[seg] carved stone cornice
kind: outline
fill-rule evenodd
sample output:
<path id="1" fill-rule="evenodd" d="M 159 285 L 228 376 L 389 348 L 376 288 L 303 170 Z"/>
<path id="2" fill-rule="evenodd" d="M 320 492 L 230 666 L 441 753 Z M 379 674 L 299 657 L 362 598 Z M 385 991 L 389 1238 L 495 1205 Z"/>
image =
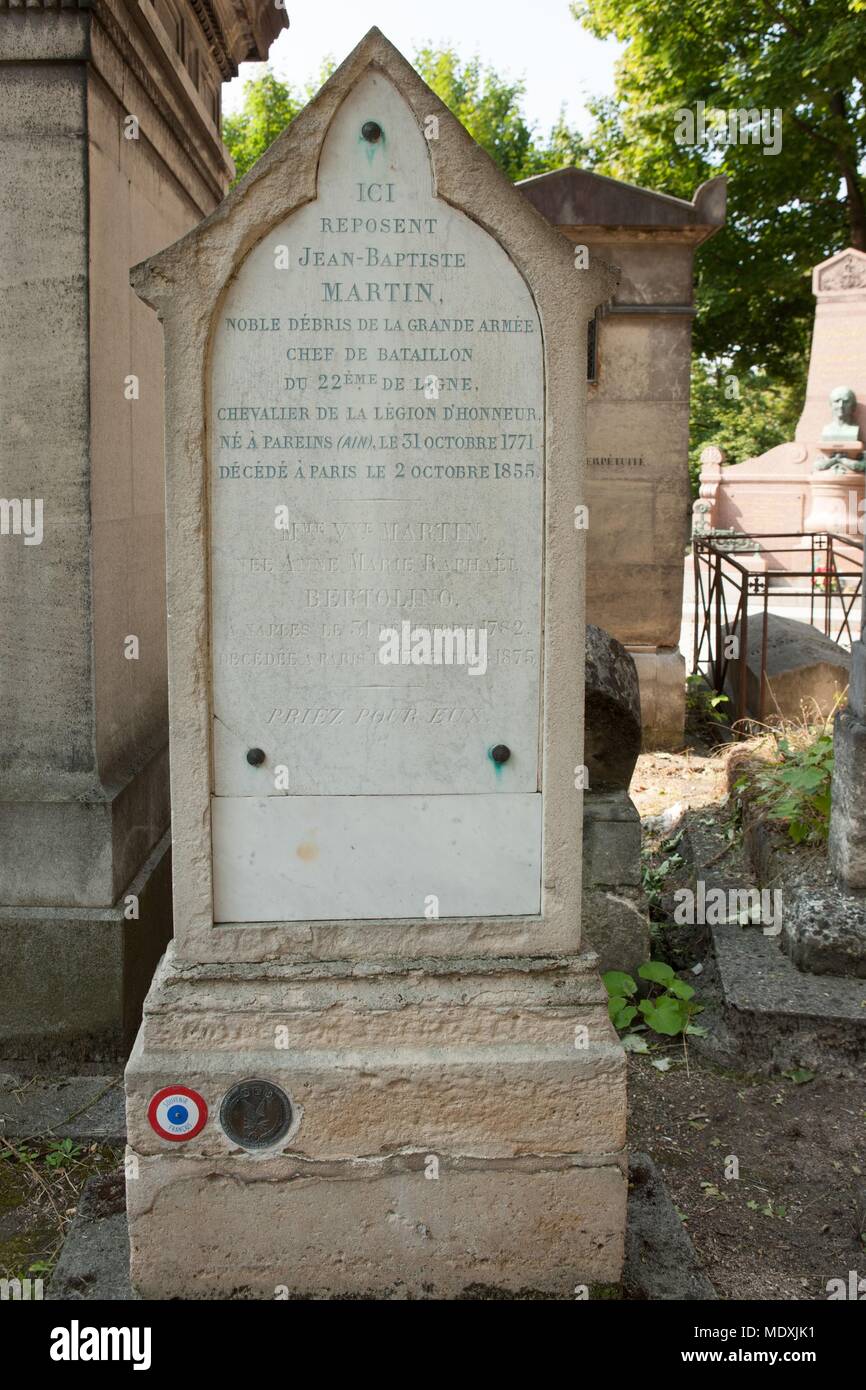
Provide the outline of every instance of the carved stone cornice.
<path id="1" fill-rule="evenodd" d="M 813 291 L 817 297 L 824 298 L 831 294 L 834 298 L 849 295 L 861 298 L 866 290 L 866 253 L 849 247 L 814 267 L 813 274 Z"/>
<path id="2" fill-rule="evenodd" d="M 227 64 L 226 76 L 236 76 L 240 62 L 266 59 L 271 44 L 284 27 L 288 27 L 288 17 L 285 9 L 277 7 L 273 0 L 189 0 L 206 33 L 218 34 L 221 59 L 217 59 L 222 70 L 222 62 Z"/>

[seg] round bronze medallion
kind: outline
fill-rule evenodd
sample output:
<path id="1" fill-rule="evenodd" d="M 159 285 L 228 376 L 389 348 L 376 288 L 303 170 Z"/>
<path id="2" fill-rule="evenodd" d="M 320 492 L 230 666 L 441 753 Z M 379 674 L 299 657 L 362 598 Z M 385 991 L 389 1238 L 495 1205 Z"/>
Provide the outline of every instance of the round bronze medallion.
<path id="1" fill-rule="evenodd" d="M 226 1093 L 220 1108 L 220 1124 L 228 1138 L 245 1149 L 254 1150 L 272 1146 L 285 1136 L 292 1124 L 293 1110 L 289 1097 L 275 1084 L 264 1080 L 253 1079 L 236 1084 Z"/>

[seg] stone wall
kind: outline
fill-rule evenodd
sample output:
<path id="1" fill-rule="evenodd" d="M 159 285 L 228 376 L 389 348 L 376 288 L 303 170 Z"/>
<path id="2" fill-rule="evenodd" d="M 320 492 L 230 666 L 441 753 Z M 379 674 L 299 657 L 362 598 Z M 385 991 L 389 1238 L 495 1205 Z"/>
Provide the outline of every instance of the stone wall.
<path id="1" fill-rule="evenodd" d="M 260 0 L 199 6 L 185 1 L 130 7 L 114 0 L 63 5 L 0 3 L 0 122 L 5 158 L 0 230 L 4 249 L 4 292 L 0 300 L 0 407 L 4 421 L 3 496 L 42 502 L 43 539 L 35 545 L 12 533 L 0 539 L 0 653 L 4 708 L 0 747 L 0 989 L 0 1055 L 113 1056 L 124 1049 L 134 1033 L 140 1001 L 171 929 L 164 562 L 163 365 L 161 329 L 129 287 L 129 267 L 175 240 L 215 207 L 228 187 L 233 168 L 218 134 L 220 84 L 244 58 L 262 57 L 286 16 Z M 138 639 L 138 659 L 127 659 L 128 637 Z"/>

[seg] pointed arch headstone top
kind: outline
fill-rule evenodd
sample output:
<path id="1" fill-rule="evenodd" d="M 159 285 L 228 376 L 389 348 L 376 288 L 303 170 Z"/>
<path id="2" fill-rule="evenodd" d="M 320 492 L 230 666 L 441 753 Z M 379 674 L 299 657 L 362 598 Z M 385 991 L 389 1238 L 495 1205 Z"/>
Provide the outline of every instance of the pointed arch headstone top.
<path id="1" fill-rule="evenodd" d="M 435 193 L 473 217 L 508 247 L 519 263 L 526 241 L 532 241 L 534 255 L 565 268 L 573 264 L 574 248 L 521 196 L 394 45 L 374 26 L 220 205 L 184 237 L 132 269 L 131 282 L 138 295 L 166 318 L 180 309 L 189 295 L 194 303 L 211 287 L 225 282 L 270 220 L 274 224 L 316 197 L 320 154 L 330 125 L 343 101 L 366 72 L 379 72 L 392 83 L 412 111 L 420 131 L 435 129 L 435 137 L 428 140 Z M 592 307 L 607 300 L 616 288 L 616 272 L 597 259 L 584 272 L 579 291 Z"/>

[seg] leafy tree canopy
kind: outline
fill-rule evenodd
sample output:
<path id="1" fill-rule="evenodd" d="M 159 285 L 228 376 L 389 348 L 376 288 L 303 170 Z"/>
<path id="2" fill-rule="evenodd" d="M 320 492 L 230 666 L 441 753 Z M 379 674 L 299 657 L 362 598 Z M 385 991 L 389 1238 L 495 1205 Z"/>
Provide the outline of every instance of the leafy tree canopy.
<path id="1" fill-rule="evenodd" d="M 428 45 L 416 52 L 415 65 L 423 78 L 512 181 L 570 164 L 586 162 L 586 148 L 577 131 L 569 128 L 563 114 L 546 139 L 540 138 L 524 115 L 524 83 L 503 78 L 493 68 L 483 65 L 478 57 L 463 61 L 453 48 L 438 49 Z M 297 114 L 335 65 L 329 58 L 323 66 L 319 79 L 302 91 L 280 80 L 272 70 L 245 83 L 243 109 L 223 120 L 223 138 L 235 162 L 238 178 L 242 177 Z"/>
<path id="2" fill-rule="evenodd" d="M 866 250 L 866 178 L 866 2 L 854 0 L 692 0 L 575 0 L 571 11 L 595 36 L 613 36 L 627 45 L 618 67 L 614 98 L 595 103 L 594 163 L 604 173 L 689 199 L 700 182 L 720 172 L 729 175 L 728 225 L 699 253 L 695 339 L 697 350 L 711 359 L 730 357 L 738 374 L 763 369 L 787 379 L 805 352 L 814 306 L 809 279 L 810 267 L 849 243 Z M 768 138 L 751 124 L 749 143 L 730 142 L 730 127 L 713 126 L 700 144 L 679 143 L 685 133 L 679 113 L 704 101 L 708 120 L 714 112 L 781 111 L 781 148 L 772 155 Z"/>

